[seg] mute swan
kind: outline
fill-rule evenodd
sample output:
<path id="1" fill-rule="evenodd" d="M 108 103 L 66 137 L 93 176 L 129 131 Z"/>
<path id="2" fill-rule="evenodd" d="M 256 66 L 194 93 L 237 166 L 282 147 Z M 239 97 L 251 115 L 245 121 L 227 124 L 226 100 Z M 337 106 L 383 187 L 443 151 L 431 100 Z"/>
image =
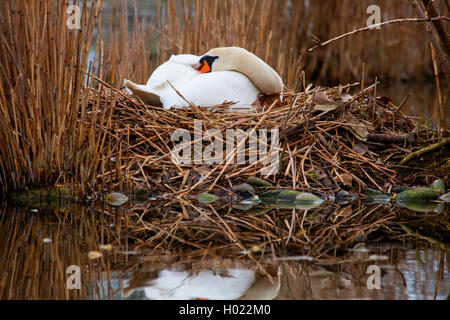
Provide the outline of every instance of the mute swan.
<path id="1" fill-rule="evenodd" d="M 202 56 L 198 56 L 187 54 L 175 55 L 156 69 L 151 76 L 146 85 L 138 85 L 129 80 L 125 80 L 124 85 L 135 95 L 141 98 L 145 103 L 156 106 L 162 106 L 166 109 L 173 107 L 188 107 L 190 102 L 195 105 L 208 107 L 221 104 L 226 101 L 232 101 L 238 103 L 232 108 L 250 108 L 257 99 L 259 93 L 270 94 L 282 92 L 283 82 L 277 73 L 263 61 L 255 55 L 242 48 L 234 47 L 214 48 Z M 174 90 L 175 88 L 183 97 Z"/>

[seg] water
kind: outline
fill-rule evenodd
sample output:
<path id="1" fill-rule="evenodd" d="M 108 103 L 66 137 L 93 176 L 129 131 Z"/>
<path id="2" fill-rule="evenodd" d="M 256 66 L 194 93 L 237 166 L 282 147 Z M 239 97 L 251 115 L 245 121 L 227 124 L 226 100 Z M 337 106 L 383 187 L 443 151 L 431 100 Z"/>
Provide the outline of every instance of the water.
<path id="1" fill-rule="evenodd" d="M 409 95 L 409 97 L 402 110 L 405 114 L 422 119 L 422 123 L 426 121 L 431 121 L 432 124 L 436 125 L 440 120 L 438 96 L 435 83 L 432 81 L 429 82 L 421 83 L 397 83 L 382 85 L 380 87 L 379 95 L 383 95 L 394 100 L 392 101 L 397 107 L 405 97 Z M 450 126 L 450 114 L 447 110 L 447 116 L 446 121 Z M 441 85 L 442 94 L 445 95 L 445 87 Z M 450 108 L 448 103 L 444 102 L 444 108 Z"/>
<path id="2" fill-rule="evenodd" d="M 450 278 L 449 247 L 437 246 L 406 236 L 399 226 L 407 222 L 412 229 L 439 238 L 427 225 L 443 231 L 441 238 L 448 243 L 448 224 L 449 206 L 441 213 L 422 213 L 385 205 L 365 205 L 357 201 L 344 206 L 326 205 L 306 211 L 300 209 L 288 210 L 272 209 L 263 221 L 269 221 L 281 217 L 289 223 L 294 214 L 298 220 L 294 221 L 295 229 L 287 246 L 276 240 L 268 241 L 260 231 L 247 227 L 242 223 L 259 221 L 257 217 L 249 217 L 246 212 L 221 205 L 210 207 L 186 202 L 129 204 L 118 208 L 98 204 L 86 207 L 64 203 L 31 205 L 21 208 L 3 205 L 0 211 L 0 299 L 448 299 L 450 292 Z M 318 237 L 309 239 L 299 230 L 301 224 L 309 229 L 308 233 L 329 226 L 333 220 L 335 233 L 327 233 L 323 243 Z M 239 233 L 241 247 L 216 234 L 227 232 Z M 215 210 L 230 228 L 224 231 L 207 219 L 215 219 Z M 79 270 L 80 289 L 67 289 L 75 284 L 72 269 L 67 273 L 69 265 Z M 380 269 L 380 289 L 368 289 L 378 284 L 371 276 L 377 273 L 368 267 Z M 358 230 L 363 230 L 350 241 L 345 241 L 349 235 Z M 102 253 L 98 259 L 88 258 L 93 251 Z M 272 231 L 268 225 L 264 232 Z"/>

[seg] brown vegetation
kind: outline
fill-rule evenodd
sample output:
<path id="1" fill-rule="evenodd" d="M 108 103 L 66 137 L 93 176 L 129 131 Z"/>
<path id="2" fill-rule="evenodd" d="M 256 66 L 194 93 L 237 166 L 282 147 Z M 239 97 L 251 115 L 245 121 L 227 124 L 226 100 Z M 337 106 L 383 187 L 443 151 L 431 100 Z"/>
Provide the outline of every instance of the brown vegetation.
<path id="1" fill-rule="evenodd" d="M 64 1 L 9 1 L 0 7 L 0 184 L 2 189 L 17 189 L 30 184 L 61 184 L 79 186 L 84 191 L 96 189 L 97 184 L 123 187 L 123 169 L 132 170 L 130 163 L 142 161 L 130 157 L 137 154 L 136 147 L 147 147 L 125 144 L 149 118 L 142 118 L 142 113 L 151 115 L 160 127 L 152 133 L 169 134 L 159 119 L 168 119 L 171 128 L 183 127 L 187 124 L 173 122 L 185 117 L 210 115 L 204 110 L 176 111 L 177 117 L 171 117 L 172 112 L 149 108 L 118 93 L 125 77 L 144 83 L 153 69 L 172 54 L 183 52 L 200 54 L 215 46 L 230 45 L 242 46 L 262 57 L 278 70 L 291 90 L 300 82 L 312 77 L 331 80 L 360 79 L 360 67 L 367 61 L 362 83 L 375 72 L 387 77 L 398 78 L 433 72 L 428 44 L 420 24 L 399 25 L 388 31 L 374 31 L 370 36 L 359 34 L 307 55 L 307 49 L 314 44 L 313 38 L 326 39 L 349 30 L 356 24 L 365 24 L 368 1 L 316 2 L 306 5 L 306 1 L 177 1 L 157 2 L 157 15 L 153 23 L 136 22 L 130 33 L 123 11 L 113 5 L 109 17 L 109 23 L 103 23 L 102 0 L 92 1 L 93 5 L 83 6 L 81 30 L 70 30 L 66 27 L 67 5 Z M 311 106 L 304 103 L 316 89 L 309 92 L 289 93 L 290 98 L 267 119 L 293 126 L 304 126 L 305 114 L 294 112 L 311 112 Z M 365 168 L 353 177 L 361 186 L 367 183 L 384 187 L 369 170 L 379 171 L 385 179 L 392 180 L 393 171 L 381 169 L 379 164 L 366 166 L 368 159 L 355 154 L 351 140 L 344 142 L 331 134 L 328 142 Z M 414 15 L 412 9 L 402 1 L 386 1 L 381 4 L 383 12 L 398 17 Z M 361 120 L 376 121 L 377 102 L 369 96 L 368 104 L 352 113 L 362 113 Z M 291 140 L 286 156 L 296 148 L 297 152 L 318 136 L 313 132 L 313 136 L 299 143 Z M 415 124 L 408 120 L 408 127 L 394 123 L 390 133 L 407 134 Z M 320 117 L 318 121 L 342 121 L 339 116 L 344 108 Z M 106 174 L 112 170 L 110 159 L 104 153 L 116 154 L 115 182 Z M 289 103 L 298 96 L 292 118 L 285 118 Z M 95 59 L 89 67 L 87 60 L 91 42 L 95 44 Z M 325 153 L 318 156 L 336 170 L 335 164 L 329 163 L 333 155 Z M 390 120 L 404 118 L 388 106 Z M 338 125 L 331 122 L 323 130 L 335 134 Z M 149 147 L 144 154 L 155 156 L 151 140 L 147 140 Z M 306 185 L 303 171 L 294 186 Z M 135 123 L 135 118 L 116 118 L 134 112 L 133 116 L 144 120 Z M 215 127 L 224 123 L 213 117 L 208 123 Z M 444 14 L 449 10 L 440 4 L 438 8 Z M 255 119 L 248 118 L 247 124 L 256 124 Z M 410 60 L 403 59 L 410 54 L 417 58 Z M 293 167 L 287 166 L 286 178 Z M 306 79 L 301 77 L 301 70 L 305 71 Z M 377 92 L 367 91 L 371 97 Z M 444 105 L 447 98 L 444 94 L 442 98 Z M 232 116 L 226 121 L 236 121 Z"/>
<path id="2" fill-rule="evenodd" d="M 414 120 L 398 112 L 398 107 L 387 100 L 373 98 L 375 84 L 352 96 L 346 92 L 351 86 L 329 89 L 311 88 L 299 93 L 285 92 L 283 101 L 264 106 L 256 112 L 246 113 L 230 112 L 228 103 L 212 109 L 197 107 L 189 109 L 166 110 L 159 108 L 146 106 L 124 94 L 117 98 L 112 109 L 106 104 L 116 95 L 109 89 L 89 91 L 90 105 L 95 106 L 100 96 L 102 105 L 107 105 L 105 117 L 111 120 L 110 126 L 101 126 L 101 133 L 106 137 L 102 151 L 101 169 L 97 181 L 103 190 L 128 190 L 132 188 L 141 187 L 165 194 L 184 196 L 194 191 L 211 191 L 223 187 L 228 187 L 251 176 L 261 176 L 261 170 L 269 165 L 262 161 L 251 163 L 246 159 L 245 165 L 236 165 L 237 142 L 230 146 L 234 153 L 231 157 L 227 153 L 226 129 L 259 130 L 280 127 L 280 145 L 279 151 L 281 167 L 278 174 L 268 177 L 277 185 L 303 190 L 312 189 L 322 192 L 344 188 L 360 190 L 368 186 L 382 190 L 406 182 L 397 179 L 397 166 L 392 166 L 408 154 L 409 146 L 417 140 L 427 143 L 438 136 L 426 130 Z M 213 165 L 195 164 L 192 151 L 192 165 L 176 164 L 172 158 L 172 152 L 179 142 L 173 142 L 171 136 L 175 129 L 184 129 L 191 135 L 190 149 L 193 149 L 195 133 L 194 121 L 202 121 L 201 134 L 206 137 L 211 135 L 205 131 L 216 128 L 221 134 L 213 139 L 222 139 L 224 153 L 219 155 L 221 162 Z M 250 153 L 248 139 L 244 142 L 247 158 Z M 204 138 L 203 147 L 211 143 Z M 268 149 L 272 146 L 268 140 Z"/>

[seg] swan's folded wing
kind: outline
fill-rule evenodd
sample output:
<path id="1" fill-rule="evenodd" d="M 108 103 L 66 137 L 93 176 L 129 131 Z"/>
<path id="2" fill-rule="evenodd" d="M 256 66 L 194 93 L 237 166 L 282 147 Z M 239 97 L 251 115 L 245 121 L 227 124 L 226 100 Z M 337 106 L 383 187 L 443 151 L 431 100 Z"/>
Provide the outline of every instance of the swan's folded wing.
<path id="1" fill-rule="evenodd" d="M 147 82 L 147 86 L 155 90 L 161 90 L 168 86 L 167 80 L 174 85 L 178 83 L 186 83 L 194 76 L 199 73 L 193 68 L 187 64 L 178 63 L 171 58 L 170 60 L 164 63 L 157 68 L 153 73 Z"/>
<path id="2" fill-rule="evenodd" d="M 194 55 L 190 54 L 181 54 L 179 55 L 172 55 L 169 61 L 172 62 L 186 65 L 191 66 L 198 62 L 200 62 L 199 61 L 201 57 L 199 56 Z"/>

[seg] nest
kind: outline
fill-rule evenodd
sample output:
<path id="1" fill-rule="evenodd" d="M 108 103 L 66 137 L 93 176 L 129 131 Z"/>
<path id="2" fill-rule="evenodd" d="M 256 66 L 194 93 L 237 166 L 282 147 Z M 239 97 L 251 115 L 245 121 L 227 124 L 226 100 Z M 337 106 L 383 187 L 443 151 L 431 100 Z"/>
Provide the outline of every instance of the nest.
<path id="1" fill-rule="evenodd" d="M 377 98 L 373 96 L 375 84 L 352 95 L 347 92 L 356 85 L 341 86 L 334 88 L 307 88 L 302 92 L 296 93 L 289 91 L 284 92 L 282 101 L 263 96 L 253 112 L 240 112 L 230 108 L 232 101 L 210 108 L 195 106 L 189 108 L 167 110 L 146 105 L 127 94 L 106 88 L 87 91 L 90 106 L 103 116 L 107 124 L 96 124 L 105 138 L 101 146 L 101 170 L 97 177 L 97 186 L 110 190 L 127 190 L 142 187 L 157 193 L 173 196 L 183 196 L 196 192 L 221 190 L 253 176 L 267 179 L 277 186 L 324 193 L 335 192 L 341 188 L 359 191 L 367 187 L 383 190 L 400 183 L 392 163 L 404 157 L 409 151 L 404 148 L 417 137 L 415 120 L 406 116 L 386 98 Z M 277 151 L 279 163 L 271 175 L 266 176 L 267 160 L 272 154 L 273 140 L 269 133 L 266 141 L 261 141 L 261 136 L 257 136 L 259 146 L 266 144 L 268 152 L 265 160 L 260 155 L 257 161 L 250 161 L 249 139 L 245 143 L 245 163 L 238 164 L 236 156 L 238 144 L 232 145 L 233 155 L 227 153 L 226 131 L 240 129 L 249 134 L 262 130 L 278 129 L 279 141 Z M 214 155 L 219 160 L 209 164 L 204 161 L 196 162 L 194 144 L 199 131 L 203 138 L 201 149 L 204 153 L 210 142 L 218 139 L 222 143 L 223 153 Z M 177 146 L 177 141 L 173 141 L 172 134 L 177 130 L 188 133 L 192 139 L 190 143 L 191 163 L 187 165 L 174 160 L 172 153 Z M 211 136 L 211 129 L 220 134 L 210 141 L 204 137 Z"/>

